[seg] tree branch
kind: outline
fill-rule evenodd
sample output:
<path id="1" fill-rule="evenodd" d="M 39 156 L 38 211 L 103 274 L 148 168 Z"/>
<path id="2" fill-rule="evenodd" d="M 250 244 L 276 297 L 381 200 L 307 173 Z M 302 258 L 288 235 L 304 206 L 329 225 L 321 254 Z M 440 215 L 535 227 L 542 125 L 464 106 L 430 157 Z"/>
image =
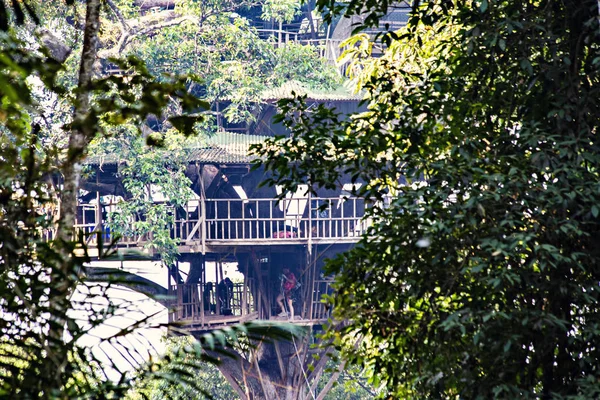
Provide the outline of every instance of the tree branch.
<path id="1" fill-rule="evenodd" d="M 329 380 L 322 390 L 321 391 L 316 399 L 317 400 L 323 400 L 333 386 L 333 385 L 338 379 L 340 375 L 342 370 L 345 368 L 346 362 L 344 361 L 339 367 L 336 371 L 336 372 L 332 374 Z"/>
<path id="2" fill-rule="evenodd" d="M 124 31 L 119 39 L 119 42 L 113 47 L 99 52 L 99 58 L 117 57 L 123 52 L 133 39 L 139 36 L 148 35 L 156 31 L 169 27 L 180 25 L 186 22 L 191 22 L 197 24 L 201 23 L 197 17 L 189 15 L 187 16 L 180 16 L 174 12 L 171 11 L 163 13 L 161 22 L 149 25 L 142 24 L 144 23 L 135 24 L 125 21 L 121 24 L 128 27 L 128 30 Z"/>
<path id="3" fill-rule="evenodd" d="M 118 57 L 122 53 L 135 37 L 151 34 L 164 28 L 180 25 L 186 22 L 192 22 L 201 27 L 205 19 L 215 16 L 233 12 L 242 7 L 250 7 L 262 4 L 262 0 L 230 1 L 220 8 L 214 7 L 204 6 L 199 15 L 182 15 L 173 10 L 175 2 L 174 0 L 138 0 L 133 3 L 142 10 L 146 10 L 157 7 L 164 9 L 161 12 L 148 14 L 138 19 L 125 19 L 118 7 L 113 0 L 107 0 L 107 3 L 116 16 L 121 26 L 121 35 L 116 45 L 109 49 L 101 50 L 99 54 L 100 58 Z"/>
<path id="4" fill-rule="evenodd" d="M 129 27 L 126 20 L 118 7 L 114 2 L 113 0 L 106 0 L 107 3 L 111 9 L 114 13 L 121 24 L 121 29 L 122 33 L 129 31 Z"/>

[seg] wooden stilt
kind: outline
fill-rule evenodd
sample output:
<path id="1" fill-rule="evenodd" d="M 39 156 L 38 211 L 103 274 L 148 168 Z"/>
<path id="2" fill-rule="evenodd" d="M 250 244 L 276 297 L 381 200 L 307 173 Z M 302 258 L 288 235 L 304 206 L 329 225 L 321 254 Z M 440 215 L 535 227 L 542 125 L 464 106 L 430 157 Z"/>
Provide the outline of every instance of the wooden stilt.
<path id="1" fill-rule="evenodd" d="M 248 271 L 248 265 L 249 261 L 247 257 L 245 260 L 244 267 L 244 273 L 243 271 L 244 279 L 243 283 L 242 300 L 242 310 L 241 312 L 242 316 L 246 315 L 248 312 Z"/>
<path id="2" fill-rule="evenodd" d="M 287 373 L 286 374 L 286 369 L 284 366 L 283 357 L 282 359 L 280 347 L 278 342 L 274 342 L 274 346 L 276 353 L 277 359 L 281 373 L 282 381 L 286 381 Z"/>

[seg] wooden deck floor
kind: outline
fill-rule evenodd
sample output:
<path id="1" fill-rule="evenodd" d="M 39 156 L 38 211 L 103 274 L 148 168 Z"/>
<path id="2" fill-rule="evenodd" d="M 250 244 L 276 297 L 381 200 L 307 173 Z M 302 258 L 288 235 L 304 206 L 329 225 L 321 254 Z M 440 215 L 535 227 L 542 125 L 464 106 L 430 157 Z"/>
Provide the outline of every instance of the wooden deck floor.
<path id="1" fill-rule="evenodd" d="M 172 322 L 174 322 L 181 325 L 181 328 L 188 332 L 193 333 L 204 332 L 237 324 L 255 320 L 258 320 L 258 311 L 244 316 L 206 316 L 203 322 L 197 319 L 184 319 Z M 295 325 L 306 326 L 320 326 L 328 322 L 324 319 L 303 319 L 298 316 L 297 315 L 293 321 L 287 317 L 272 316 L 269 320 L 270 321 L 286 323 L 291 323 Z"/>
<path id="2" fill-rule="evenodd" d="M 213 329 L 250 321 L 258 319 L 258 312 L 254 312 L 249 314 L 241 316 L 234 315 L 230 316 L 216 316 L 218 315 L 205 316 L 203 319 L 199 318 L 179 319 L 171 322 L 179 324 L 188 331 L 207 331 Z"/>

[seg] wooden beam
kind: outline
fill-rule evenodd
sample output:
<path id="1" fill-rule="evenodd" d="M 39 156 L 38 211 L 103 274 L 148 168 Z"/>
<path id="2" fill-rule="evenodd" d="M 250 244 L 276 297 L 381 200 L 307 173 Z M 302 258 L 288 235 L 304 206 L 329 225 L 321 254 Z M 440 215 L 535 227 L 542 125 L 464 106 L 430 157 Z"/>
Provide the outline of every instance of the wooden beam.
<path id="1" fill-rule="evenodd" d="M 217 367 L 229 383 L 240 397 L 242 399 L 247 399 L 251 398 L 247 394 L 242 388 L 241 386 L 233 376 L 228 370 L 228 369 L 223 367 L 222 365 L 218 364 Z"/>
<path id="2" fill-rule="evenodd" d="M 274 343 L 277 359 L 281 373 L 282 381 L 286 381 L 286 371 L 281 354 L 281 350 L 280 349 L 279 344 L 276 340 Z"/>
<path id="3" fill-rule="evenodd" d="M 316 399 L 317 400 L 323 400 L 327 394 L 331 389 L 333 385 L 338 379 L 341 372 L 345 367 L 346 362 L 345 361 L 340 364 L 340 365 L 336 371 L 336 372 L 332 374 L 332 375 L 327 383 L 321 391 Z"/>

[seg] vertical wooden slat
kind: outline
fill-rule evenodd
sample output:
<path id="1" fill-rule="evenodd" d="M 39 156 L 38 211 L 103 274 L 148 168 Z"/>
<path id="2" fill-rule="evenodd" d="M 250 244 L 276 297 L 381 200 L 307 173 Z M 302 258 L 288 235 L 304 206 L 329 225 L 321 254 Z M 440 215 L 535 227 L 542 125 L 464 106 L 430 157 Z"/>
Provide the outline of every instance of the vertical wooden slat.
<path id="1" fill-rule="evenodd" d="M 327 218 L 328 231 L 327 234 L 330 239 L 331 238 L 333 233 L 332 226 L 332 216 L 331 209 L 329 204 L 327 204 L 327 211 L 328 209 Z"/>
<path id="2" fill-rule="evenodd" d="M 227 222 L 228 227 L 227 232 L 227 239 L 231 239 L 232 234 L 231 211 L 231 202 L 230 200 L 226 200 L 227 208 L 227 218 L 228 224 Z"/>
<path id="3" fill-rule="evenodd" d="M 205 286 L 204 288 L 204 283 L 201 279 L 200 283 L 197 283 L 196 286 L 197 286 L 196 290 L 199 294 L 199 295 L 200 311 L 199 309 L 200 315 L 201 325 L 204 326 L 205 317 L 204 296 L 204 292 Z"/>
<path id="4" fill-rule="evenodd" d="M 182 320 L 183 318 L 184 311 L 183 310 L 183 294 L 181 285 L 177 284 L 176 289 L 177 287 L 177 299 L 178 305 L 177 310 L 178 314 L 177 316 L 177 320 Z"/>
<path id="5" fill-rule="evenodd" d="M 272 237 L 275 231 L 273 224 L 273 209 L 275 205 L 275 204 L 274 200 L 269 206 L 269 222 L 270 228 L 269 232 L 271 237 Z"/>
<path id="6" fill-rule="evenodd" d="M 248 258 L 246 258 L 246 261 L 244 267 L 244 276 L 243 285 L 242 290 L 243 288 L 242 297 L 242 315 L 246 315 L 248 310 L 247 309 L 247 287 L 248 267 Z"/>
<path id="7" fill-rule="evenodd" d="M 247 240 L 245 226 L 246 219 L 245 214 L 245 204 L 243 199 L 242 198 L 241 205 L 241 220 L 237 223 L 240 224 L 241 222 L 241 228 L 242 238 Z"/>
<path id="8" fill-rule="evenodd" d="M 221 312 L 221 308 L 219 300 L 219 292 L 218 294 L 219 289 L 218 284 L 220 283 L 219 272 L 219 261 L 215 261 L 215 275 L 216 279 L 215 292 L 215 303 L 216 305 L 215 310 L 215 314 L 220 316 Z"/>

